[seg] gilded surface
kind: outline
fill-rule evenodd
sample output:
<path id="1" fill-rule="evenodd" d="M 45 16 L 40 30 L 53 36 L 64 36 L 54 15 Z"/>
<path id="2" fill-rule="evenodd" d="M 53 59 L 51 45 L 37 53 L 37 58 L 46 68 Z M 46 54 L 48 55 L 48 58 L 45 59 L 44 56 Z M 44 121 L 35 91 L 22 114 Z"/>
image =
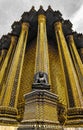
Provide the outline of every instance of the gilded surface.
<path id="1" fill-rule="evenodd" d="M 18 98 L 20 83 L 22 70 L 24 57 L 27 40 L 28 34 L 28 24 L 26 23 L 22 23 L 22 28 L 16 49 L 13 58 L 12 56 L 12 61 L 10 66 L 9 71 L 6 82 L 3 87 L 5 91 L 2 93 L 0 101 L 1 106 L 0 107 L 0 123 L 3 124 L 3 123 L 6 124 L 4 123 L 11 124 L 17 124 L 17 114 L 18 116 L 17 106 Z M 7 58 L 6 59 L 6 65 L 7 65 L 9 57 L 10 54 L 13 47 L 11 46 L 10 47 L 10 48 L 8 52 L 10 52 Z M 12 42 L 15 42 L 14 38 L 13 40 L 12 38 Z M 15 43 L 11 43 L 11 45 L 14 44 Z M 6 68 L 6 67 L 7 66 L 3 67 Z M 4 121 L 3 119 L 4 117 Z M 10 119 L 11 117 L 11 121 Z"/>
<path id="2" fill-rule="evenodd" d="M 81 102 L 79 98 L 78 91 L 77 91 L 79 84 L 76 73 L 72 60 L 70 54 L 66 41 L 64 36 L 62 28 L 62 24 L 60 22 L 56 22 L 58 23 L 55 23 L 55 30 L 58 46 L 59 49 L 60 47 L 60 52 L 64 58 L 64 63 L 63 61 L 64 69 L 66 69 L 65 74 L 67 78 L 68 76 L 68 81 L 70 84 L 71 90 L 73 95 L 74 101 L 75 105 L 74 103 L 75 107 L 80 107 L 81 106 Z M 68 86 L 68 83 L 67 84 Z"/>
<path id="3" fill-rule="evenodd" d="M 5 58 L 2 66 L 0 70 L 0 94 L 1 92 L 0 98 L 2 94 L 5 90 L 4 85 L 6 82 L 8 74 L 11 64 L 15 50 L 16 44 L 16 38 L 17 37 L 13 36 L 11 37 L 11 41 L 9 49 Z M 2 93 L 1 91 L 2 89 Z"/>
<path id="4" fill-rule="evenodd" d="M 50 76 L 49 67 L 49 63 L 48 48 L 47 36 L 46 29 L 46 17 L 43 15 L 39 15 L 38 18 L 38 28 L 37 41 L 36 50 L 36 54 L 35 69 L 35 73 L 40 72 L 46 72 L 44 73 L 48 74 L 48 75 L 49 79 L 48 77 L 50 83 Z"/>
<path id="5" fill-rule="evenodd" d="M 7 54 L 7 50 L 4 49 L 0 51 L 0 70 L 2 66 L 6 55 Z"/>
<path id="6" fill-rule="evenodd" d="M 70 38 L 70 44 L 69 42 L 70 50 L 68 48 L 66 40 L 62 29 L 62 25 L 60 22 L 56 22 L 55 25 L 55 36 L 57 40 L 53 41 L 49 41 L 49 43 L 47 42 L 46 25 L 46 19 L 44 15 L 40 15 L 38 18 L 38 34 L 37 41 L 35 40 L 34 39 L 31 43 L 27 43 L 28 31 L 28 26 L 27 22 L 22 24 L 22 29 L 17 46 L 16 45 L 14 52 L 13 50 L 13 45 L 15 41 L 11 44 L 6 57 L 4 61 L 3 57 L 3 52 L 1 56 L 0 54 L 0 59 L 2 58 L 3 60 L 3 69 L 2 67 L 0 71 L 1 73 L 0 83 L 2 82 L 3 76 L 6 70 L 5 81 L 2 87 L 3 87 L 1 98 L 0 115 L 1 116 L 0 121 L 1 123 L 16 124 L 18 119 L 20 121 L 23 117 L 23 113 L 26 121 L 26 119 L 33 121 L 31 120 L 39 120 L 37 121 L 44 120 L 53 121 L 58 122 L 58 120 L 60 121 L 58 117 L 59 116 L 65 117 L 65 113 L 63 116 L 63 109 L 64 109 L 59 106 L 61 102 L 62 107 L 64 106 L 68 107 L 67 113 L 67 119 L 65 123 L 65 125 L 69 126 L 76 125 L 83 125 L 82 118 L 83 120 L 83 98 L 80 87 L 82 88 L 83 70 L 83 66 L 74 43 L 72 36 Z M 50 91 L 53 93 L 58 95 L 59 100 L 55 101 L 55 99 L 52 103 L 52 98 L 50 98 L 50 94 L 47 98 L 43 97 L 41 100 L 41 94 L 39 93 L 38 101 L 35 99 L 38 97 L 34 97 L 34 101 L 32 103 L 30 99 L 29 104 L 25 105 L 24 98 L 25 93 L 30 94 L 28 93 L 32 91 L 32 86 L 34 79 L 34 73 L 41 71 L 42 71 L 47 73 L 50 81 Z M 24 105 L 25 107 L 25 115 L 24 112 Z M 11 56 L 13 58 L 10 58 L 10 54 Z M 26 55 L 25 52 L 25 48 L 26 50 Z M 26 43 L 27 47 L 26 49 Z M 12 120 L 9 119 L 12 118 Z M 14 40 L 16 39 L 11 39 Z M 33 99 L 33 94 L 32 97 Z M 18 112 L 17 110 L 18 107 Z M 5 119 L 8 118 L 7 120 Z M 11 54 L 12 51 L 12 55 Z"/>
<path id="7" fill-rule="evenodd" d="M 60 101 L 65 105 L 67 105 L 66 98 L 65 82 L 63 76 L 63 74 L 60 61 L 58 50 L 57 45 L 57 43 L 51 42 L 49 44 L 49 56 L 50 70 L 51 84 L 51 92 L 52 92 L 58 95 Z"/>
<path id="8" fill-rule="evenodd" d="M 34 78 L 34 72 L 35 66 L 34 68 L 35 64 L 35 60 L 36 46 L 36 40 L 31 43 L 29 43 L 29 45 L 27 47 L 25 56 L 24 61 L 22 73 L 21 81 L 19 95 L 19 100 L 18 101 L 19 103 L 24 102 L 24 98 L 23 95 L 30 92 L 32 89 L 32 85 Z"/>
<path id="9" fill-rule="evenodd" d="M 8 74 L 8 75 L 5 85 L 6 86 L 5 95 L 3 94 L 4 95 L 0 98 L 4 97 L 4 98 L 1 102 L 3 106 L 11 106 L 15 107 L 17 106 L 17 102 L 18 98 L 19 88 L 21 76 L 23 62 L 25 51 L 26 44 L 27 40 L 28 32 L 28 24 L 27 26 L 24 22 L 22 25 L 22 29 L 19 39 L 15 52 L 12 62 L 9 73 Z"/>
<path id="10" fill-rule="evenodd" d="M 35 63 L 36 46 L 36 45 L 36 40 L 34 41 L 27 46 L 27 48 L 24 60 L 22 75 L 21 80 L 19 95 L 19 99 L 18 103 L 19 113 L 22 114 L 23 112 L 24 101 L 24 97 L 23 95 L 30 92 L 31 90 L 32 92 L 32 87 L 34 75 Z M 63 103 L 65 105 L 67 104 L 66 99 L 65 89 L 65 85 L 63 77 L 63 75 L 62 71 L 59 57 L 58 50 L 55 44 L 55 47 L 54 44 L 56 43 L 52 43 L 50 44 L 49 45 L 49 54 L 50 66 L 51 82 L 51 92 L 52 92 L 58 95 L 59 98 L 61 103 Z"/>
<path id="11" fill-rule="evenodd" d="M 82 61 L 82 65 L 83 63 L 83 48 L 80 48 L 79 50 L 79 54 Z"/>
<path id="12" fill-rule="evenodd" d="M 74 64 L 77 74 L 79 80 L 80 86 L 78 89 L 79 97 L 79 98 L 83 100 L 82 93 L 83 95 L 83 86 L 82 88 L 83 84 L 83 65 L 80 57 L 75 44 L 74 40 L 73 35 L 70 35 L 69 38 L 69 44 L 70 50 Z M 82 101 L 81 100 L 81 102 L 82 102 Z"/>

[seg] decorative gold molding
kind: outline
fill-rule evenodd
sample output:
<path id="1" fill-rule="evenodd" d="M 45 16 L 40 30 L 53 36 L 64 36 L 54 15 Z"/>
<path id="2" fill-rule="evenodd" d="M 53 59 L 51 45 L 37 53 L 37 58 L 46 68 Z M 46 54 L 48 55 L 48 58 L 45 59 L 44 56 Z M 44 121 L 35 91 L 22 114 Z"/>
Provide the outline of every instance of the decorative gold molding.
<path id="1" fill-rule="evenodd" d="M 50 78 L 49 63 L 48 48 L 47 38 L 46 29 L 46 17 L 45 16 L 41 14 L 41 15 L 38 16 L 38 28 L 37 43 L 36 52 L 35 67 L 35 73 L 40 72 L 45 72 L 49 77 L 49 84 L 50 82 Z"/>
<path id="2" fill-rule="evenodd" d="M 0 53 L 1 53 L 0 56 L 0 71 L 1 69 L 6 56 L 7 52 L 7 50 L 3 49 L 2 49 Z"/>
<path id="3" fill-rule="evenodd" d="M 82 104 L 83 101 L 83 79 L 82 81 L 83 77 L 83 65 L 77 50 L 74 40 L 73 35 L 69 35 L 68 38 L 70 50 L 73 61 L 74 66 L 76 70 L 78 78 L 78 83 L 79 81 L 80 86 L 77 87 L 79 97 L 81 101 L 82 105 L 83 107 L 83 103 Z"/>
<path id="4" fill-rule="evenodd" d="M 20 84 L 22 69 L 24 58 L 25 50 L 27 41 L 28 33 L 28 23 L 23 23 L 22 25 L 22 29 L 18 42 L 14 55 L 13 59 L 12 60 L 11 66 L 9 71 L 7 80 L 5 84 L 6 88 L 5 92 L 5 96 L 4 93 L 2 97 L 3 100 L 1 100 L 2 106 L 8 106 L 12 107 L 11 106 L 16 108 L 17 106 L 18 97 Z M 4 95 L 4 99 L 3 97 Z"/>
<path id="5" fill-rule="evenodd" d="M 11 39 L 11 41 L 10 46 L 4 61 L 0 71 L 0 85 L 2 81 L 6 70 L 9 62 L 11 61 L 9 61 L 12 54 L 12 52 L 14 49 L 16 45 L 16 36 L 12 36 Z"/>
<path id="6" fill-rule="evenodd" d="M 46 16 L 42 14 L 41 13 L 38 17 L 38 23 L 40 23 L 44 22 L 46 25 Z"/>
<path id="7" fill-rule="evenodd" d="M 74 106 L 71 107 L 81 107 L 81 105 L 82 105 L 80 100 L 79 97 L 77 88 L 79 84 L 77 81 L 78 81 L 78 80 L 75 69 L 74 68 L 74 67 L 71 57 L 67 44 L 63 33 L 62 26 L 61 22 L 57 22 L 54 24 L 56 37 L 57 38 L 57 42 L 59 50 L 60 56 L 62 61 L 61 61 L 63 64 L 65 75 L 66 80 L 67 84 L 68 86 L 69 84 L 69 88 L 66 88 L 68 89 L 66 90 L 71 89 L 72 94 L 71 96 L 69 95 L 67 100 L 69 100 L 69 98 L 69 97 L 73 96 L 72 99 L 75 104 L 73 104 Z M 69 107 L 70 105 L 70 100 L 68 104 Z M 72 102 L 71 104 L 72 106 Z M 68 93 L 67 94 L 68 96 Z"/>

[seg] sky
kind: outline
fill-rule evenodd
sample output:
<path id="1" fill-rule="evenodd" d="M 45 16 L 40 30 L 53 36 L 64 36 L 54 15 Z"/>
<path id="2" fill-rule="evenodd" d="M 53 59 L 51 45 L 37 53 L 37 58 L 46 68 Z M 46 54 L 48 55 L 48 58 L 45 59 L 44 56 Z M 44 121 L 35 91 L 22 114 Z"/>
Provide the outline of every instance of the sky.
<path id="1" fill-rule="evenodd" d="M 16 21 L 20 20 L 21 16 L 23 13 L 24 12 L 29 11 L 34 4 L 36 10 L 38 10 L 40 6 L 41 4 L 45 10 L 47 9 L 50 4 L 53 9 L 54 10 L 58 10 L 63 14 L 63 18 L 66 19 L 70 19 L 70 20 L 73 24 L 73 28 L 74 30 L 80 32 L 78 33 L 83 33 L 83 0 L 0 0 L 0 37 L 5 34 L 6 34 L 11 31 L 11 25 L 12 25 L 14 21 Z"/>

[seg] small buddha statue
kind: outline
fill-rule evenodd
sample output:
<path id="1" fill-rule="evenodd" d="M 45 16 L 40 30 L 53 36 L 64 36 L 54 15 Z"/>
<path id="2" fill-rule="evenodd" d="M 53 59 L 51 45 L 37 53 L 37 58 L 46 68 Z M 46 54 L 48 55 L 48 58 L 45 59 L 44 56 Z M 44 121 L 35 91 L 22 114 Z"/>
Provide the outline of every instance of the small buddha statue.
<path id="1" fill-rule="evenodd" d="M 46 84 L 48 84 L 48 81 L 47 74 L 43 72 L 38 72 L 35 76 L 35 83 Z"/>

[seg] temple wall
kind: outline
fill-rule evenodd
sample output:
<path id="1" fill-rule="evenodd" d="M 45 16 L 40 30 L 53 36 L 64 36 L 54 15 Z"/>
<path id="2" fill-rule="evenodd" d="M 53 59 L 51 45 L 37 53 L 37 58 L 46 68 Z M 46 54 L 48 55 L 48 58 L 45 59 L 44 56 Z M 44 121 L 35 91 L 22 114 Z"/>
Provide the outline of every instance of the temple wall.
<path id="1" fill-rule="evenodd" d="M 65 88 L 66 88 L 64 79 L 63 76 L 64 78 L 61 66 L 59 54 L 57 46 L 57 43 L 53 42 L 49 42 L 49 56 L 50 70 L 51 84 L 51 92 L 55 93 L 55 94 L 59 95 L 59 99 L 65 106 L 67 104 L 66 99 L 66 93 Z"/>
<path id="2" fill-rule="evenodd" d="M 35 63 L 36 49 L 36 41 L 35 39 L 31 44 L 30 42 L 28 46 L 27 47 L 27 48 L 24 61 L 22 74 L 20 88 L 19 96 L 18 105 L 19 112 L 20 116 L 22 114 L 21 118 L 22 117 L 23 117 L 24 110 L 23 107 L 24 99 L 23 95 L 30 92 L 32 90 L 32 86 L 34 78 Z M 64 80 L 61 66 L 60 61 L 59 55 L 57 47 L 57 44 L 54 42 L 50 43 L 49 41 L 48 45 L 49 53 L 50 73 L 51 87 L 50 85 L 51 92 L 55 93 L 55 94 L 59 95 L 59 99 L 61 103 L 62 102 L 65 106 L 67 104 L 66 99 L 65 84 Z"/>
<path id="3" fill-rule="evenodd" d="M 34 78 L 34 73 L 35 59 L 35 55 L 36 49 L 35 51 L 36 45 L 35 46 L 36 42 L 36 41 L 31 42 L 33 43 L 29 43 L 29 46 L 28 44 L 27 48 L 24 61 L 22 74 L 20 88 L 19 98 L 19 102 L 23 102 L 23 95 L 30 92 L 32 89 L 32 85 Z"/>
<path id="4" fill-rule="evenodd" d="M 49 44 L 48 48 L 49 46 L 49 56 L 50 70 L 51 86 L 51 92 L 52 92 L 59 95 L 61 102 L 66 105 L 66 100 L 65 96 L 66 98 L 65 93 L 66 95 L 65 88 L 65 83 L 63 77 L 62 69 L 61 67 L 59 55 L 58 50 L 56 44 L 57 43 L 49 43 L 48 46 Z M 36 47 L 36 41 L 33 41 L 27 48 L 27 53 L 26 51 L 24 62 L 22 74 L 20 89 L 19 98 L 19 102 L 23 102 L 23 95 L 31 91 L 32 89 L 32 85 L 34 78 L 33 80 L 34 75 L 35 63 Z"/>

